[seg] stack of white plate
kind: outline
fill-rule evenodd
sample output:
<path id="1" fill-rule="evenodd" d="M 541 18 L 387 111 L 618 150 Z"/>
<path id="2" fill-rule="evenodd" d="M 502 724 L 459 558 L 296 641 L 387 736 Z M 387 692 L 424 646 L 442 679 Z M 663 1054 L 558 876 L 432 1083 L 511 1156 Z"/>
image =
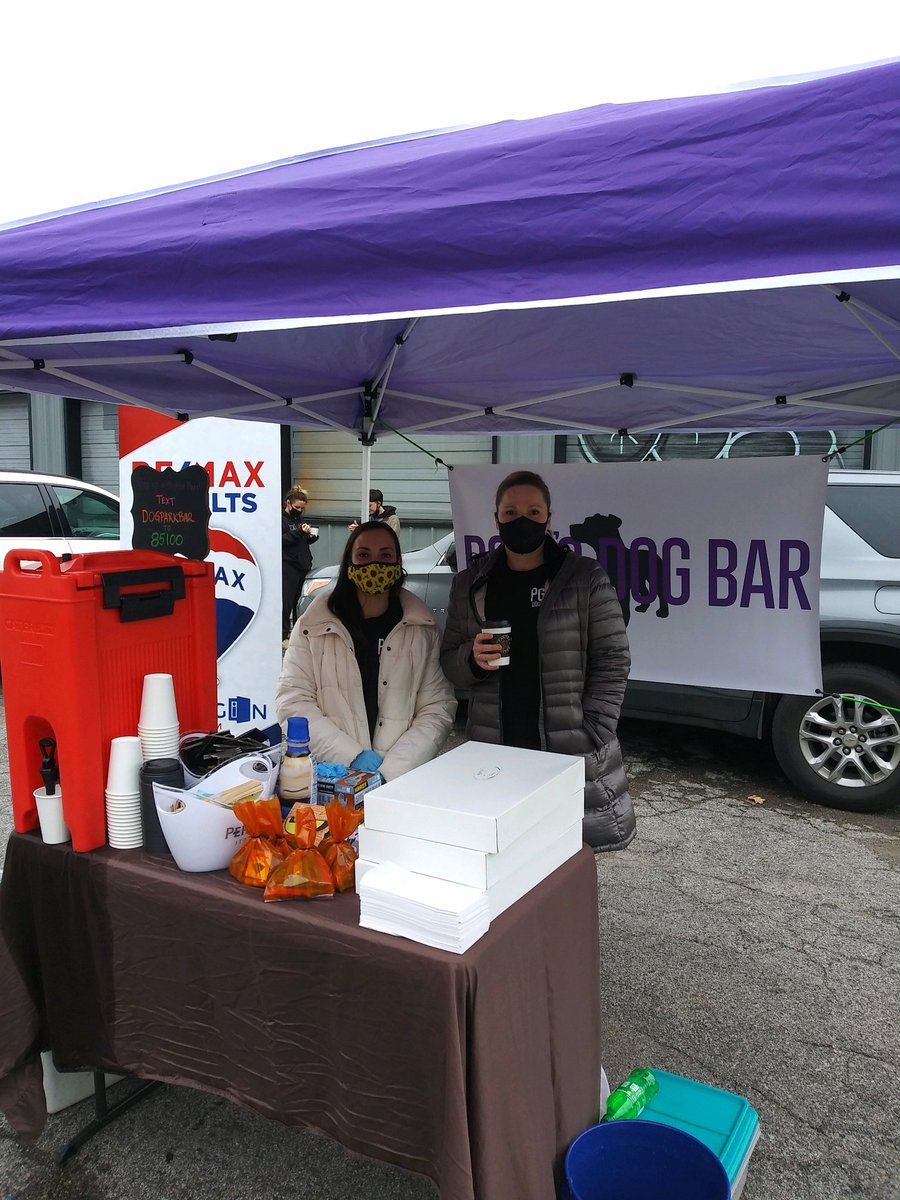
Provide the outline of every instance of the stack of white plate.
<path id="1" fill-rule="evenodd" d="M 112 738 L 106 793 L 106 811 L 108 842 L 111 847 L 123 849 L 140 848 L 143 843 L 139 780 L 139 775 L 142 759 L 142 745 L 140 737 Z"/>
<path id="2" fill-rule="evenodd" d="M 179 758 L 179 725 L 173 681 L 171 674 L 155 673 L 144 676 L 141 711 L 138 726 L 143 759 Z"/>

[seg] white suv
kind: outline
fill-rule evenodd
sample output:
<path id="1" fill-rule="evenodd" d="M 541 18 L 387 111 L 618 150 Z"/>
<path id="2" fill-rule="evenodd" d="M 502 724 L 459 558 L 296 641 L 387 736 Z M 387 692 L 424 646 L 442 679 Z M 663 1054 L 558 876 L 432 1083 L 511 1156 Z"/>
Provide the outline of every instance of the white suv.
<path id="1" fill-rule="evenodd" d="M 14 549 L 45 549 L 58 556 L 98 550 L 117 549 L 119 545 L 119 501 L 115 495 L 95 485 L 61 475 L 9 470 L 0 472 L 0 568 L 8 551 Z"/>

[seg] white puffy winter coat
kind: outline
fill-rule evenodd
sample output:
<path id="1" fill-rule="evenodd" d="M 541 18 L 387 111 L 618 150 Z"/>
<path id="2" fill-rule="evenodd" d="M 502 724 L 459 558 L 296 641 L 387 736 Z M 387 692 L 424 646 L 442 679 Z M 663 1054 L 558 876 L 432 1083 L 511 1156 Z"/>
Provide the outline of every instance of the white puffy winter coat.
<path id="1" fill-rule="evenodd" d="M 327 606 L 327 596 L 319 596 L 293 627 L 276 695 L 277 714 L 282 723 L 290 716 L 305 716 L 309 723 L 311 752 L 320 760 L 349 764 L 361 752 L 372 748 L 384 757 L 379 771 L 388 781 L 432 759 L 441 748 L 453 724 L 456 707 L 454 692 L 439 664 L 440 633 L 429 608 L 413 594 L 401 588 L 402 619 L 386 637 L 379 664 L 379 706 L 374 738 L 370 740 L 362 683 L 350 633 Z"/>

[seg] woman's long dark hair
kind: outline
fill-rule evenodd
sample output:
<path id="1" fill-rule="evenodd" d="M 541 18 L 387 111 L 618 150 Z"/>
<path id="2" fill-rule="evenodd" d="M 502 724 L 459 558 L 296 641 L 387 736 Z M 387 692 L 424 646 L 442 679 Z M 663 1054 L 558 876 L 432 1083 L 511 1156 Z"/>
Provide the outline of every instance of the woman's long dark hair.
<path id="1" fill-rule="evenodd" d="M 348 570 L 352 563 L 352 553 L 355 543 L 362 534 L 374 530 L 389 534 L 395 545 L 398 563 L 401 567 L 401 577 L 389 590 L 389 604 L 397 597 L 405 579 L 405 573 L 402 568 L 402 554 L 398 536 L 392 527 L 381 521 L 369 521 L 359 525 L 350 534 L 342 555 L 337 580 L 327 600 L 328 607 L 347 629 L 356 646 L 362 638 L 362 622 L 363 618 L 356 587 L 349 578 Z"/>

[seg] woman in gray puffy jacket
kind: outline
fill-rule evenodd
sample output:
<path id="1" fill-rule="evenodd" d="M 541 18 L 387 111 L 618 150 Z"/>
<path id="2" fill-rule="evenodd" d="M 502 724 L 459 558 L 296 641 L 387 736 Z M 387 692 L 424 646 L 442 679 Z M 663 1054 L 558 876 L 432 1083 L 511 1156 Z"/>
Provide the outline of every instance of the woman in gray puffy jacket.
<path id="1" fill-rule="evenodd" d="M 504 479 L 497 490 L 495 517 L 502 546 L 477 558 L 454 581 L 441 651 L 441 665 L 455 687 L 471 690 L 467 735 L 474 740 L 584 756 L 586 773 L 584 839 L 596 850 L 623 849 L 635 835 L 635 820 L 616 731 L 631 659 L 621 607 L 607 574 L 597 562 L 560 547 L 550 535 L 550 493 L 542 477 L 530 471 L 518 471 Z M 498 668 L 499 645 L 481 626 L 503 620 L 511 624 L 510 665 Z"/>

